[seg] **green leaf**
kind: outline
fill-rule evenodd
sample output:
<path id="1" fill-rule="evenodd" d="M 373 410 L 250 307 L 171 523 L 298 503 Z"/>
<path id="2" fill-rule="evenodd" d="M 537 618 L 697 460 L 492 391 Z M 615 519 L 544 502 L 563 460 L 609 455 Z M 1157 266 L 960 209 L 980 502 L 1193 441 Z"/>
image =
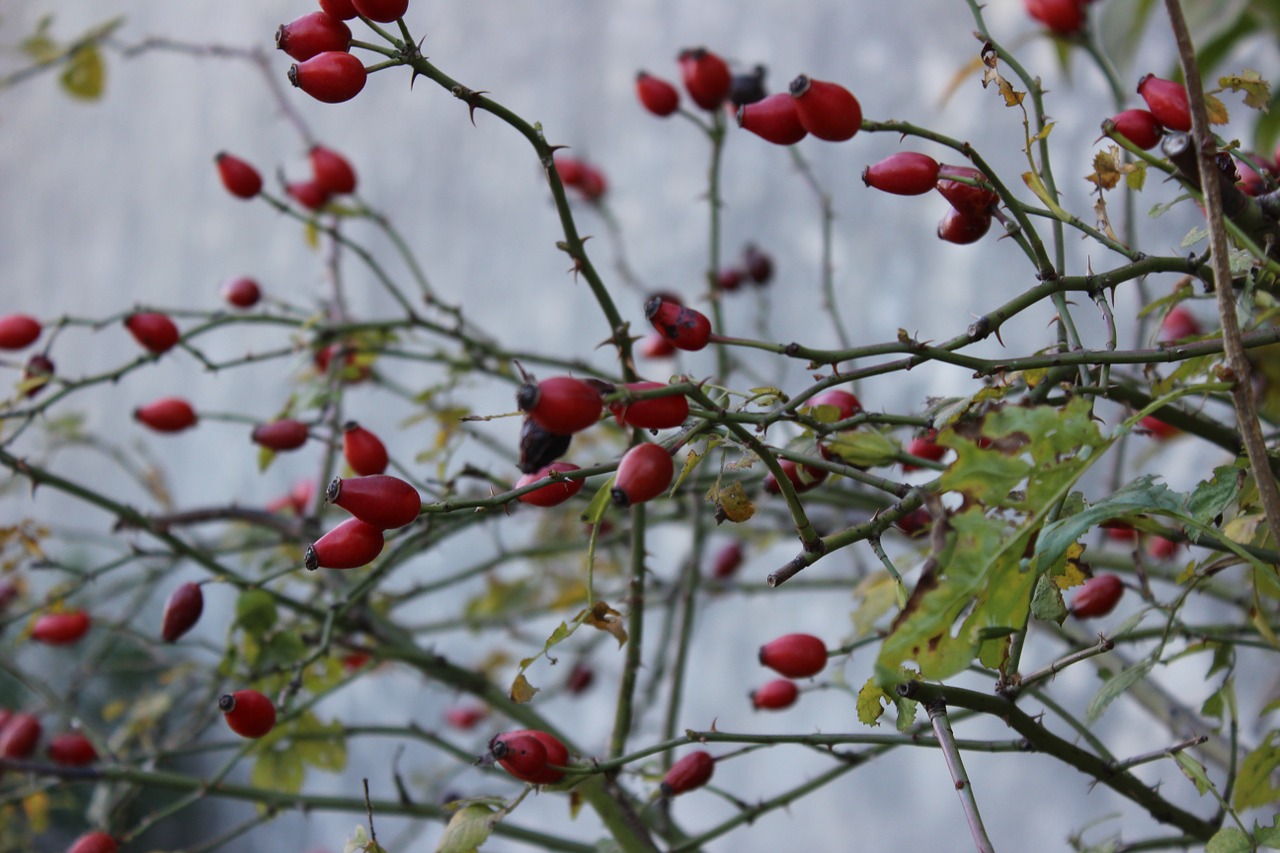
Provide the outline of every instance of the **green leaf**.
<path id="1" fill-rule="evenodd" d="M 1277 736 L 1280 732 L 1272 731 L 1261 745 L 1246 756 L 1240 766 L 1232 804 L 1237 811 L 1270 804 L 1280 797 L 1280 789 L 1271 780 L 1272 775 L 1280 765 L 1280 745 L 1277 745 Z"/>
<path id="2" fill-rule="evenodd" d="M 1177 513 L 1181 508 L 1180 496 L 1173 492 L 1164 484 L 1157 481 L 1155 475 L 1145 475 L 1127 484 L 1105 499 L 1076 514 L 1045 526 L 1036 542 L 1036 558 L 1041 563 L 1052 563 L 1062 558 L 1068 548 L 1091 529 L 1108 520 L 1154 512 Z"/>
<path id="3" fill-rule="evenodd" d="M 1037 580 L 1032 599 L 1032 615 L 1037 619 L 1042 621 L 1053 622 L 1060 625 L 1064 622 L 1069 612 L 1063 600 L 1061 591 L 1051 579 L 1048 574 L 1044 574 Z"/>
<path id="4" fill-rule="evenodd" d="M 303 762 L 318 769 L 330 772 L 341 772 L 346 766 L 347 755 L 345 730 L 341 723 L 337 721 L 324 725 L 312 712 L 306 712 L 295 721 L 291 731 L 292 747 Z"/>
<path id="5" fill-rule="evenodd" d="M 1197 485 L 1187 498 L 1185 504 L 1185 513 L 1199 523 L 1205 525 L 1214 524 L 1217 517 L 1238 499 L 1247 476 L 1248 461 L 1240 459 L 1235 464 L 1216 468 L 1212 478 Z"/>
<path id="6" fill-rule="evenodd" d="M 300 791 L 305 778 L 305 770 L 302 759 L 293 746 L 280 749 L 266 749 L 259 752 L 251 772 L 251 781 L 254 786 L 274 791 L 293 793 Z"/>
<path id="7" fill-rule="evenodd" d="M 1256 842 L 1261 846 L 1270 849 L 1280 849 L 1280 827 L 1275 826 L 1277 815 L 1273 815 L 1271 826 L 1263 826 L 1255 821 L 1253 829 Z"/>
<path id="8" fill-rule="evenodd" d="M 489 806 L 478 804 L 471 804 L 457 811 L 450 819 L 436 849 L 436 853 L 473 853 L 491 836 L 494 820 L 497 810 Z"/>
<path id="9" fill-rule="evenodd" d="M 286 630 L 272 635 L 264 642 L 259 656 L 255 663 L 260 667 L 271 667 L 288 668 L 304 657 L 307 651 L 300 635 L 296 631 Z"/>
<path id="10" fill-rule="evenodd" d="M 254 635 L 263 635 L 275 625 L 278 615 L 274 598 L 262 589 L 251 589 L 244 592 L 238 597 L 236 605 L 236 624 L 240 625 L 247 632 Z"/>
<path id="11" fill-rule="evenodd" d="M 891 464 L 902 450 L 900 444 L 882 433 L 872 430 L 853 430 L 838 433 L 827 443 L 828 450 L 834 455 L 848 464 L 861 467 L 870 467 Z M 834 408 L 824 406 L 819 408 Z"/>
<path id="12" fill-rule="evenodd" d="M 1154 665 L 1151 661 L 1143 661 L 1130 667 L 1109 679 L 1106 683 L 1091 700 L 1087 708 L 1085 720 L 1087 724 L 1091 725 L 1099 719 L 1113 701 L 1118 698 L 1132 686 L 1146 677 Z"/>
<path id="13" fill-rule="evenodd" d="M 1195 784 L 1197 791 L 1201 796 L 1214 789 L 1214 785 L 1207 775 L 1204 766 L 1197 760 L 1184 751 L 1180 751 L 1173 756 L 1184 774 Z"/>
<path id="14" fill-rule="evenodd" d="M 79 47 L 70 54 L 67 66 L 60 77 L 60 82 L 64 90 L 74 98 L 89 101 L 99 99 L 103 93 L 105 81 L 105 66 L 100 52 L 95 44 L 89 43 Z"/>
<path id="15" fill-rule="evenodd" d="M 581 521 L 587 524 L 598 524 L 611 504 L 611 491 L 616 477 L 610 477 L 597 491 L 593 496 L 588 506 L 581 515 Z"/>
<path id="16" fill-rule="evenodd" d="M 1225 826 L 1213 835 L 1207 843 L 1205 849 L 1206 853 L 1251 853 L 1254 849 L 1252 842 L 1248 835 L 1235 826 Z"/>

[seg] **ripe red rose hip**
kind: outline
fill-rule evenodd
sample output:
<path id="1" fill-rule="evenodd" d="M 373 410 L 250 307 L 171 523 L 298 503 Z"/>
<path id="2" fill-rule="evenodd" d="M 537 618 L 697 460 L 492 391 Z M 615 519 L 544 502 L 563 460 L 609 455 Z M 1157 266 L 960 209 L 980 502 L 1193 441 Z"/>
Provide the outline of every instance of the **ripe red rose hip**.
<path id="1" fill-rule="evenodd" d="M 865 185 L 891 194 L 908 195 L 922 195 L 935 188 L 940 168 L 937 161 L 925 154 L 909 151 L 901 151 L 865 168 L 861 176 Z"/>
<path id="2" fill-rule="evenodd" d="M 1024 0 L 1024 6 L 1029 16 L 1042 24 L 1051 31 L 1059 35 L 1071 35 L 1077 33 L 1084 27 L 1086 20 L 1085 7 L 1088 0 Z"/>
<path id="3" fill-rule="evenodd" d="M 620 401 L 609 404 L 609 409 L 620 425 L 646 429 L 663 429 L 677 427 L 684 423 L 690 413 L 687 398 L 682 394 L 625 402 Z M 658 389 L 669 387 L 662 383 L 647 381 L 641 381 L 627 384 L 620 388 L 635 392 Z"/>
<path id="4" fill-rule="evenodd" d="M 243 689 L 230 694 L 225 694 L 218 699 L 218 707 L 231 730 L 245 738 L 260 738 L 271 731 L 276 722 L 276 709 L 271 700 L 260 692 L 250 689 Z"/>
<path id="5" fill-rule="evenodd" d="M 35 341 L 41 333 L 42 325 L 36 318 L 25 314 L 10 314 L 0 318 L 0 349 L 11 350 L 23 349 Z"/>
<path id="6" fill-rule="evenodd" d="M 824 391 L 807 400 L 806 406 L 813 408 L 824 406 L 835 407 L 837 416 L 834 421 L 841 421 L 849 419 L 862 412 L 863 408 L 858 398 L 850 392 L 837 388 Z"/>
<path id="7" fill-rule="evenodd" d="M 1130 109 L 1117 114 L 1110 121 L 1115 131 L 1143 150 L 1154 148 L 1160 141 L 1164 130 L 1152 112 L 1141 109 Z"/>
<path id="8" fill-rule="evenodd" d="M 913 438 L 906 448 L 908 454 L 932 461 L 939 461 L 947 454 L 947 448 L 935 441 L 937 434 L 936 430 L 930 430 L 926 435 Z M 908 463 L 903 463 L 903 471 L 910 471 L 919 470 L 919 466 Z"/>
<path id="9" fill-rule="evenodd" d="M 0 757 L 23 759 L 33 754 L 42 732 L 41 724 L 35 715 L 27 712 L 13 713 L 0 729 Z"/>
<path id="10" fill-rule="evenodd" d="M 305 444 L 309 434 L 309 427 L 304 423 L 294 419 L 281 419 L 276 421 L 257 425 L 252 432 L 252 441 L 261 446 L 274 451 L 286 451 L 296 449 Z"/>
<path id="11" fill-rule="evenodd" d="M 139 344 L 149 351 L 158 354 L 166 352 L 176 344 L 180 337 L 180 333 L 176 325 L 167 314 L 153 312 L 132 314 L 123 323 Z"/>
<path id="12" fill-rule="evenodd" d="M 698 106 L 705 110 L 715 110 L 725 101 L 729 94 L 732 84 L 732 76 L 728 66 L 722 58 L 703 47 L 682 50 L 677 58 L 683 83 L 690 96 Z"/>
<path id="13" fill-rule="evenodd" d="M 359 568 L 371 562 L 380 554 L 385 543 L 382 529 L 357 518 L 351 518 L 342 522 L 322 536 L 308 547 L 304 556 L 304 567 L 313 571 L 320 568 L 343 569 Z"/>
<path id="14" fill-rule="evenodd" d="M 198 621 L 203 611 L 204 602 L 201 586 L 189 581 L 176 588 L 166 602 L 163 615 L 161 636 L 165 642 L 172 643 L 187 633 Z"/>
<path id="15" fill-rule="evenodd" d="M 774 264 L 772 256 L 750 241 L 743 248 L 742 260 L 743 266 L 750 280 L 753 284 L 762 286 L 766 284 L 773 278 L 774 270 Z"/>
<path id="16" fill-rule="evenodd" d="M 707 783 L 712 777 L 715 765 L 714 759 L 708 752 L 700 750 L 686 755 L 674 764 L 664 777 L 660 786 L 663 796 L 673 797 L 701 787 Z"/>
<path id="17" fill-rule="evenodd" d="M 245 309 L 252 307 L 261 300 L 261 289 L 257 281 L 249 277 L 242 276 L 226 281 L 221 288 L 221 295 L 224 300 L 233 307 Z"/>
<path id="18" fill-rule="evenodd" d="M 789 707 L 795 703 L 799 693 L 799 689 L 795 683 L 787 679 L 775 679 L 767 683 L 750 694 L 753 707 L 759 710 L 780 710 Z"/>
<path id="19" fill-rule="evenodd" d="M 309 151 L 309 157 L 315 182 L 330 194 L 349 194 L 355 192 L 357 185 L 357 175 L 350 163 L 340 154 L 324 146 L 316 145 Z"/>
<path id="20" fill-rule="evenodd" d="M 66 766 L 84 766 L 96 762 L 99 758 L 97 751 L 87 737 L 78 732 L 67 732 L 52 736 L 46 751 L 51 761 Z"/>
<path id="21" fill-rule="evenodd" d="M 1154 416 L 1148 415 L 1141 419 L 1138 426 L 1150 434 L 1152 438 L 1158 441 L 1166 441 L 1179 435 L 1181 430 Z"/>
<path id="22" fill-rule="evenodd" d="M 1148 108 L 1160 125 L 1171 130 L 1186 132 L 1191 130 L 1191 119 L 1188 96 L 1184 85 L 1171 80 L 1156 77 L 1152 74 L 1147 74 L 1139 80 L 1137 91 L 1147 104 Z"/>
<path id="23" fill-rule="evenodd" d="M 399 528 L 410 523 L 416 519 L 421 510 L 421 498 L 414 486 L 399 478 L 388 475 L 371 475 L 357 478 L 333 478 L 326 490 L 326 500 L 346 510 L 358 519 L 383 530 Z"/>
<path id="24" fill-rule="evenodd" d="M 599 392 L 591 385 L 574 377 L 562 376 L 547 379 L 537 383 L 527 382 L 518 389 L 516 397 L 517 405 L 541 427 L 551 433 L 559 435 L 569 435 L 594 425 L 600 418 L 604 405 Z"/>
<path id="25" fill-rule="evenodd" d="M 289 182 L 285 186 L 285 192 L 301 206 L 309 210 L 318 210 L 328 203 L 330 194 L 320 183 L 314 180 Z"/>
<path id="26" fill-rule="evenodd" d="M 296 61 L 304 61 L 320 53 L 328 51 L 349 51 L 351 39 L 351 29 L 341 20 L 323 11 L 317 11 L 302 16 L 287 24 L 281 25 L 276 33 L 276 46 Z"/>
<path id="27" fill-rule="evenodd" d="M 635 86 L 637 96 L 643 107 L 651 113 L 659 117 L 667 117 L 678 111 L 680 98 L 678 90 L 670 82 L 641 71 L 637 73 Z"/>
<path id="28" fill-rule="evenodd" d="M 797 464 L 790 459 L 778 459 L 780 467 L 796 493 L 806 492 L 820 485 L 828 477 L 828 472 L 824 469 Z M 772 494 L 780 494 L 781 490 L 775 475 L 771 472 L 765 476 L 763 487 L 766 492 Z"/>
<path id="29" fill-rule="evenodd" d="M 350 20 L 354 18 L 359 14 L 351 0 L 319 0 L 319 4 L 322 10 L 333 17 L 342 20 Z"/>
<path id="30" fill-rule="evenodd" d="M 384 473 L 389 463 L 388 453 L 384 444 L 375 434 L 353 421 L 343 424 L 343 455 L 348 464 L 357 475 L 366 476 Z"/>
<path id="31" fill-rule="evenodd" d="M 1165 316 L 1161 323 L 1159 342 L 1173 342 L 1184 338 L 1201 334 L 1201 328 L 1198 320 L 1187 308 L 1181 305 L 1176 305 Z"/>
<path id="32" fill-rule="evenodd" d="M 520 730 L 496 735 L 489 743 L 489 749 L 494 758 L 516 778 L 536 784 L 552 784 L 561 780 L 564 774 L 558 770 L 549 769 L 548 765 L 567 766 L 569 758 L 568 750 L 560 740 L 549 733 L 537 730 Z M 541 762 L 537 750 L 529 744 L 527 740 L 532 740 L 542 747 Z"/>
<path id="33" fill-rule="evenodd" d="M 973 243 L 980 239 L 989 231 L 993 217 L 988 213 L 965 213 L 952 208 L 940 222 L 937 229 L 937 236 L 944 241 L 959 245 L 965 245 Z"/>
<path id="34" fill-rule="evenodd" d="M 134 410 L 134 418 L 153 430 L 165 433 L 179 432 L 194 426 L 197 422 L 197 415 L 189 403 L 181 398 L 162 398 Z"/>
<path id="35" fill-rule="evenodd" d="M 450 708 L 445 715 L 446 722 L 452 727 L 465 731 L 473 728 L 489 714 L 488 709 L 482 706 L 474 705 L 461 705 Z"/>
<path id="36" fill-rule="evenodd" d="M 574 695 L 578 695 L 584 692 L 594 683 L 595 677 L 594 671 L 587 663 L 578 662 L 572 669 L 565 683 L 565 690 Z"/>
<path id="37" fill-rule="evenodd" d="M 801 122 L 795 100 L 787 93 L 776 93 L 742 106 L 737 113 L 738 126 L 749 131 L 772 143 L 779 145 L 793 145 L 809 134 Z"/>
<path id="38" fill-rule="evenodd" d="M 1124 584 L 1118 576 L 1107 574 L 1094 577 L 1087 581 L 1073 599 L 1071 610 L 1072 615 L 1080 619 L 1093 618 L 1107 615 L 1114 609 L 1124 592 Z"/>
<path id="39" fill-rule="evenodd" d="M 654 295 L 644 306 L 646 317 L 660 335 L 675 347 L 682 350 L 693 351 L 701 350 L 709 343 L 711 332 L 710 320 L 700 312 Z"/>
<path id="40" fill-rule="evenodd" d="M 82 835 L 68 848 L 67 853 L 118 853 L 118 845 L 114 838 L 105 832 L 96 831 Z"/>
<path id="41" fill-rule="evenodd" d="M 352 4 L 357 12 L 373 21 L 381 23 L 388 23 L 393 22 L 402 17 L 407 11 L 409 0 L 352 0 Z"/>
<path id="42" fill-rule="evenodd" d="M 816 636 L 800 633 L 794 633 L 781 636 L 761 647 L 759 651 L 759 659 L 760 663 L 789 678 L 803 678 L 815 675 L 825 668 L 828 656 L 825 644 Z"/>
<path id="43" fill-rule="evenodd" d="M 823 140 L 837 142 L 851 139 L 861 127 L 862 113 L 859 102 L 849 91 L 839 84 L 811 79 L 803 74 L 796 77 L 789 85 L 790 96 L 794 99 L 801 124 L 812 135 Z"/>
<path id="44" fill-rule="evenodd" d="M 668 451 L 659 445 L 651 443 L 643 443 L 633 447 L 624 454 L 618 468 L 611 494 L 615 505 L 625 507 L 650 500 L 662 494 L 670 484 L 674 474 L 674 464 Z"/>
<path id="45" fill-rule="evenodd" d="M 245 161 L 225 152 L 220 152 L 215 157 L 215 163 L 224 187 L 233 195 L 239 198 L 248 199 L 256 197 L 262 189 L 263 181 L 257 169 Z"/>
<path id="46" fill-rule="evenodd" d="M 642 357 L 653 359 L 671 358 L 678 350 L 667 338 L 655 331 L 646 336 L 637 346 L 637 350 Z"/>
<path id="47" fill-rule="evenodd" d="M 55 374 L 55 364 L 45 355 L 37 353 L 30 357 L 24 365 L 21 377 L 21 387 L 25 396 L 29 398 L 36 396 L 44 389 Z"/>
<path id="48" fill-rule="evenodd" d="M 318 100 L 327 103 L 340 103 L 354 98 L 363 88 L 367 79 L 367 72 L 361 60 L 349 53 L 334 51 L 327 51 L 292 66 L 288 72 L 288 78 L 293 85 Z"/>
<path id="49" fill-rule="evenodd" d="M 87 633 L 91 625 L 91 619 L 83 609 L 65 612 L 44 614 L 37 618 L 33 624 L 31 633 L 32 639 L 50 645 L 67 645 L 76 643 Z"/>
<path id="50" fill-rule="evenodd" d="M 716 553 L 712 563 L 712 574 L 715 578 L 723 580 L 731 577 L 736 574 L 744 559 L 744 551 L 742 545 L 736 541 L 727 544 Z"/>
<path id="51" fill-rule="evenodd" d="M 578 493 L 584 485 L 584 479 L 565 479 L 556 481 L 542 487 L 521 495 L 517 498 L 520 502 L 541 507 L 552 507 L 563 503 Z M 547 477 L 553 472 L 566 472 L 579 470 L 579 466 L 567 462 L 557 461 L 537 471 L 522 475 L 515 484 L 515 488 L 523 488 Z"/>
<path id="52" fill-rule="evenodd" d="M 984 186 L 976 186 L 955 178 L 961 178 L 985 184 L 987 179 L 980 171 L 971 167 L 946 165 L 939 166 L 939 179 L 936 185 L 937 189 L 957 211 L 974 216 L 985 214 L 999 201 L 999 197 L 995 191 Z"/>

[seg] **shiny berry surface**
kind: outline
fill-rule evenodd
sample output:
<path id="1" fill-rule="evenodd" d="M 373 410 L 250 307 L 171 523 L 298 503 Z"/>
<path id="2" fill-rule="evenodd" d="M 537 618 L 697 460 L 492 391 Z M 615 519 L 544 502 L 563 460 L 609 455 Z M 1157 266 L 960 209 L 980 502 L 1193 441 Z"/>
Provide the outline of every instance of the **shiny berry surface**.
<path id="1" fill-rule="evenodd" d="M 758 655 L 760 663 L 789 678 L 803 678 L 815 675 L 825 668 L 828 657 L 825 645 L 817 636 L 801 633 L 794 633 L 781 636 L 761 647 Z"/>
<path id="2" fill-rule="evenodd" d="M 838 142 L 852 138 L 862 126 L 862 110 L 856 97 L 844 87 L 836 83 L 812 79 L 805 75 L 800 75 L 793 80 L 789 87 L 790 96 L 794 99 L 801 124 L 814 137 L 827 141 Z"/>
<path id="3" fill-rule="evenodd" d="M 389 475 L 371 475 L 357 478 L 336 478 L 327 486 L 326 499 L 349 512 L 358 519 L 383 530 L 398 528 L 408 524 L 416 519 L 421 509 L 421 496 L 411 484 L 397 477 Z"/>
<path id="4" fill-rule="evenodd" d="M 1072 35 L 1083 29 L 1086 22 L 1085 8 L 1087 4 L 1086 0 L 1024 0 L 1024 7 L 1028 15 L 1054 33 L 1060 35 Z"/>
<path id="5" fill-rule="evenodd" d="M 260 692 L 249 688 L 219 697 L 218 707 L 232 731 L 246 738 L 256 739 L 268 734 L 276 723 L 276 709 L 271 700 Z"/>
<path id="6" fill-rule="evenodd" d="M 304 61 L 320 53 L 328 51 L 349 51 L 351 39 L 351 31 L 347 24 L 323 11 L 318 11 L 306 14 L 278 28 L 275 39 L 277 47 L 295 60 Z"/>
<path id="7" fill-rule="evenodd" d="M 182 431 L 192 427 L 197 423 L 197 416 L 194 410 L 186 400 L 174 397 L 159 399 L 134 410 L 134 418 L 154 431 L 165 433 L 172 433 Z"/>
<path id="8" fill-rule="evenodd" d="M 705 110 L 715 110 L 728 98 L 732 83 L 732 76 L 728 66 L 723 59 L 705 48 L 700 47 L 682 51 L 677 58 L 683 83 L 691 98 L 698 106 Z"/>
<path id="9" fill-rule="evenodd" d="M 971 244 L 982 238 L 990 229 L 993 219 L 989 213 L 967 213 L 953 209 L 948 211 L 937 227 L 937 236 L 944 241 L 959 245 Z"/>
<path id="10" fill-rule="evenodd" d="M 665 396 L 627 402 L 616 402 L 609 404 L 609 409 L 620 425 L 646 429 L 664 429 L 678 427 L 689 417 L 689 407 L 687 399 L 683 394 Z M 635 392 L 650 391 L 669 387 L 662 383 L 647 381 L 640 381 L 620 386 L 619 390 Z"/>
<path id="11" fill-rule="evenodd" d="M 340 523 L 309 546 L 304 557 L 304 565 L 309 571 L 320 568 L 341 569 L 353 569 L 367 565 L 380 554 L 385 543 L 382 529 L 357 518 L 351 518 Z"/>
<path id="12" fill-rule="evenodd" d="M 191 581 L 181 585 L 172 592 L 167 600 L 163 614 L 161 636 L 165 642 L 172 643 L 190 631 L 198 621 L 203 612 L 204 600 L 201 586 Z"/>
<path id="13" fill-rule="evenodd" d="M 381 23 L 391 23 L 404 16 L 408 8 L 409 0 L 351 0 L 352 4 L 357 12 L 373 21 Z"/>
<path id="14" fill-rule="evenodd" d="M 580 478 L 555 481 L 521 495 L 517 498 L 520 502 L 541 507 L 553 507 L 568 501 L 582 489 L 585 481 Z M 567 472 L 579 470 L 579 466 L 563 461 L 557 461 L 539 470 L 520 477 L 515 484 L 515 488 L 523 488 L 547 477 L 553 472 Z"/>
<path id="15" fill-rule="evenodd" d="M 276 451 L 286 451 L 296 449 L 304 445 L 309 435 L 309 429 L 306 423 L 293 419 L 282 419 L 258 425 L 253 430 L 251 436 L 253 442 L 265 448 Z"/>
<path id="16" fill-rule="evenodd" d="M 97 831 L 79 836 L 66 853 L 116 853 L 119 849 L 118 845 L 114 838 L 105 832 Z"/>
<path id="17" fill-rule="evenodd" d="M 215 163 L 221 180 L 224 186 L 232 195 L 242 199 L 250 199 L 256 197 L 261 191 L 263 184 L 261 176 L 257 169 L 247 162 L 225 152 L 220 152 L 215 157 Z"/>
<path id="18" fill-rule="evenodd" d="M 934 189 L 939 175 L 940 166 L 936 160 L 922 153 L 902 150 L 868 167 L 862 172 L 862 181 L 869 187 L 888 193 L 900 195 L 922 195 Z"/>
<path id="19" fill-rule="evenodd" d="M 168 315 L 155 312 L 146 312 L 130 315 L 124 322 L 125 326 L 138 343 L 150 352 L 158 354 L 166 352 L 176 344 L 180 337 L 179 329 Z"/>
<path id="20" fill-rule="evenodd" d="M 1075 595 L 1071 607 L 1071 614 L 1079 619 L 1095 618 L 1107 615 L 1115 608 L 1124 592 L 1124 582 L 1116 575 L 1107 574 L 1096 576 L 1087 581 Z"/>
<path id="21" fill-rule="evenodd" d="M 55 763 L 67 766 L 85 766 L 98 761 L 99 756 L 91 741 L 84 735 L 78 732 L 66 732 L 52 736 L 46 749 L 49 759 Z"/>
<path id="22" fill-rule="evenodd" d="M 737 113 L 737 124 L 742 128 L 769 142 L 779 145 L 793 145 L 807 136 L 808 132 L 801 122 L 795 100 L 787 93 L 775 93 L 760 100 L 741 106 Z"/>
<path id="23" fill-rule="evenodd" d="M 1115 131 L 1143 150 L 1152 149 L 1159 143 L 1163 135 L 1163 129 L 1152 112 L 1141 109 L 1130 109 L 1117 114 L 1110 119 Z"/>
<path id="24" fill-rule="evenodd" d="M 244 309 L 251 308 L 261 300 L 261 289 L 257 281 L 252 278 L 243 276 L 228 280 L 221 286 L 221 296 L 229 304 L 234 307 Z"/>
<path id="25" fill-rule="evenodd" d="M 36 341 L 42 330 L 42 325 L 36 318 L 25 314 L 11 314 L 0 317 L 0 349 L 11 350 L 23 349 Z"/>
<path id="26" fill-rule="evenodd" d="M 374 433 L 352 421 L 344 424 L 342 443 L 344 459 L 356 474 L 366 476 L 384 473 L 389 463 L 389 457 L 385 445 Z"/>
<path id="27" fill-rule="evenodd" d="M 939 176 L 936 187 L 940 194 L 960 213 L 976 216 L 988 213 L 991 207 L 1000 201 L 994 190 L 965 181 L 985 183 L 987 178 L 979 171 L 971 167 L 946 165 L 939 166 Z"/>
<path id="28" fill-rule="evenodd" d="M 662 792 L 665 796 L 676 796 L 701 787 L 708 783 L 713 776 L 715 765 L 714 759 L 708 752 L 700 750 L 684 756 L 674 764 L 664 777 L 660 785 Z"/>
<path id="29" fill-rule="evenodd" d="M 529 382 L 521 386 L 516 395 L 517 405 L 545 430 L 556 435 L 569 435 L 592 426 L 600 419 L 604 406 L 599 391 L 591 385 L 573 377 L 561 376 L 546 379 L 536 383 Z"/>
<path id="30" fill-rule="evenodd" d="M 787 679 L 776 679 L 765 684 L 750 694 L 751 701 L 754 707 L 759 710 L 780 710 L 793 706 L 799 694 L 799 689 L 795 683 Z"/>
<path id="31" fill-rule="evenodd" d="M 518 730 L 497 735 L 489 743 L 490 750 L 494 756 L 513 776 L 535 784 L 552 784 L 561 780 L 564 775 L 562 771 L 550 769 L 547 765 L 567 766 L 569 759 L 568 750 L 560 740 L 549 733 L 537 730 Z M 530 766 L 526 769 L 522 767 L 520 773 L 515 772 L 503 762 L 504 757 L 511 751 L 513 742 L 536 755 L 536 751 L 523 742 L 525 738 L 533 739 L 543 747 L 542 765 L 538 767 Z"/>
<path id="32" fill-rule="evenodd" d="M 86 635 L 91 626 L 91 619 L 85 611 L 81 610 L 45 614 L 38 617 L 33 624 L 31 632 L 32 639 L 48 645 L 68 645 L 76 643 Z"/>
<path id="33" fill-rule="evenodd" d="M 1187 132 L 1191 131 L 1191 118 L 1188 95 L 1185 86 L 1181 83 L 1147 74 L 1141 78 L 1138 84 L 1137 91 L 1147 104 L 1148 108 L 1160 125 L 1174 131 Z"/>
<path id="34" fill-rule="evenodd" d="M 357 185 L 357 176 L 354 168 L 347 159 L 335 151 L 317 144 L 309 151 L 309 158 L 312 169 L 314 181 L 330 194 L 349 194 L 355 192 Z"/>
<path id="35" fill-rule="evenodd" d="M 367 79 L 367 72 L 361 60 L 349 53 L 328 50 L 289 68 L 288 79 L 292 84 L 317 100 L 327 103 L 340 103 L 354 98 L 363 88 Z"/>
<path id="36" fill-rule="evenodd" d="M 710 342 L 711 328 L 710 320 L 700 312 L 676 303 L 654 296 L 645 305 L 645 315 L 658 333 L 677 349 L 695 351 L 703 349 Z"/>
<path id="37" fill-rule="evenodd" d="M 659 496 L 666 490 L 674 476 L 674 464 L 668 451 L 659 445 L 651 443 L 643 443 L 633 447 L 625 453 L 618 467 L 612 492 L 613 503 L 622 507 L 645 502 Z"/>
<path id="38" fill-rule="evenodd" d="M 660 117 L 667 117 L 678 111 L 680 98 L 679 93 L 675 86 L 667 81 L 643 71 L 637 73 L 635 85 L 637 97 L 644 108 L 654 115 Z"/>

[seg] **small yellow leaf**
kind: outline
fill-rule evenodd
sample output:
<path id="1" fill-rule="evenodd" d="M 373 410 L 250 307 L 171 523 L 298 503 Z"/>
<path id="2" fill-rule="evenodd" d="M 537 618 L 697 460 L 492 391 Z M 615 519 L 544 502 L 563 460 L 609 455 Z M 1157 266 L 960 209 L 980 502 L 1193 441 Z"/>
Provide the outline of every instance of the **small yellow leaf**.
<path id="1" fill-rule="evenodd" d="M 718 488 L 713 486 L 709 495 L 709 499 L 717 504 L 716 520 L 728 520 L 735 523 L 744 522 L 752 518 L 755 512 L 754 504 L 748 496 L 741 481 L 736 481 L 726 487 Z"/>
<path id="2" fill-rule="evenodd" d="M 83 100 L 95 100 L 101 97 L 105 81 L 105 68 L 100 52 L 94 44 L 84 44 L 71 53 L 66 69 L 61 76 L 60 81 L 65 91 L 73 97 Z"/>
<path id="3" fill-rule="evenodd" d="M 513 682 L 509 694 L 510 698 L 518 704 L 524 704 L 530 701 L 537 692 L 539 692 L 539 688 L 533 687 L 528 681 L 523 674 L 518 674 Z"/>
<path id="4" fill-rule="evenodd" d="M 31 829 L 37 834 L 41 834 L 47 831 L 49 827 L 49 809 L 50 803 L 48 794 L 41 790 L 26 797 L 22 801 L 23 810 Z"/>
<path id="5" fill-rule="evenodd" d="M 1270 85 L 1255 69 L 1244 69 L 1241 73 L 1220 77 L 1218 82 L 1221 87 L 1236 92 L 1244 91 L 1245 95 L 1244 101 L 1245 105 L 1251 108 L 1266 112 L 1271 98 Z"/>
<path id="6" fill-rule="evenodd" d="M 1093 162 L 1094 172 L 1086 176 L 1085 180 L 1095 185 L 1101 190 L 1110 190 L 1118 184 L 1121 174 L 1118 158 L 1118 147 L 1112 146 L 1096 153 Z"/>
<path id="7" fill-rule="evenodd" d="M 609 606 L 606 602 L 599 601 L 594 604 L 592 609 L 585 619 L 585 624 L 613 635 L 618 640 L 619 648 L 626 644 L 628 636 L 620 613 Z"/>
<path id="8" fill-rule="evenodd" d="M 1226 124 L 1229 120 L 1229 116 L 1227 108 L 1216 96 L 1206 93 L 1205 98 L 1207 112 L 1210 123 L 1216 125 Z"/>

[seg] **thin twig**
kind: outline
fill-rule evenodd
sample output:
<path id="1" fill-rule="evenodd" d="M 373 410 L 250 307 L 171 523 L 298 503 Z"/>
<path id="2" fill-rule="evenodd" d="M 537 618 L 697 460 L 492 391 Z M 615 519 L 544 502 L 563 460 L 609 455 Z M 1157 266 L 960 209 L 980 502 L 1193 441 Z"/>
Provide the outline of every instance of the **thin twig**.
<path id="1" fill-rule="evenodd" d="M 994 848 L 985 830 L 972 788 L 962 761 L 947 714 L 945 702 L 938 701 L 927 704 L 927 709 L 934 732 L 937 738 L 964 810 L 978 853 L 994 853 Z"/>

